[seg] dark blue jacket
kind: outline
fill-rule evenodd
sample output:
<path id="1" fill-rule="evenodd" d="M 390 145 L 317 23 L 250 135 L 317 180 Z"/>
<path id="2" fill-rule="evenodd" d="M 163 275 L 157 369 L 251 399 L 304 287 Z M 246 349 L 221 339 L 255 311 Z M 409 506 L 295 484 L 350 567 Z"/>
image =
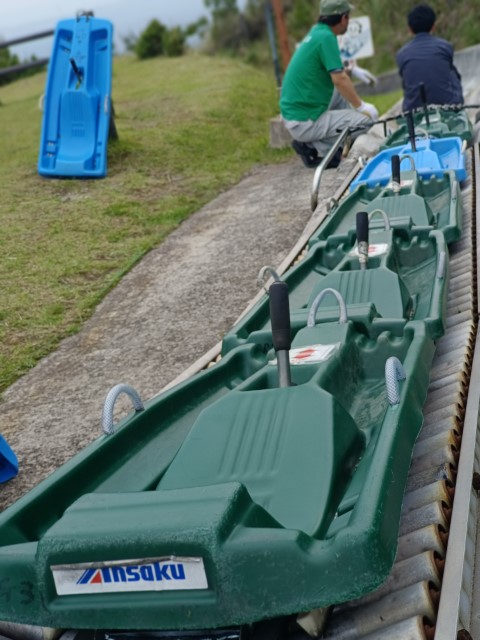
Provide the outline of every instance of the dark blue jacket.
<path id="1" fill-rule="evenodd" d="M 397 55 L 397 63 L 402 80 L 404 93 L 403 107 L 404 111 L 422 106 L 418 85 L 423 82 L 425 86 L 427 102 L 429 104 L 464 104 L 460 75 L 453 63 L 453 47 L 448 41 L 427 33 L 417 33 L 413 39 L 400 49 Z"/>

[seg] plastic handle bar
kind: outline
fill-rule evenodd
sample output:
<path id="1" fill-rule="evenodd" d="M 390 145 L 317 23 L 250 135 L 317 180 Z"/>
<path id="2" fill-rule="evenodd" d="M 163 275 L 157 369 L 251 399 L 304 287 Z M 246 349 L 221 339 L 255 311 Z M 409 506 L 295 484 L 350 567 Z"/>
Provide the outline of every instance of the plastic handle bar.
<path id="1" fill-rule="evenodd" d="M 409 137 L 413 153 L 414 152 L 416 152 L 415 133 L 413 114 L 410 111 L 406 116 L 406 120 L 408 129 Z"/>
<path id="2" fill-rule="evenodd" d="M 357 241 L 358 243 L 363 242 L 368 243 L 369 235 L 369 224 L 368 213 L 365 211 L 361 211 L 356 213 L 356 227 Z"/>
<path id="3" fill-rule="evenodd" d="M 401 182 L 400 167 L 400 157 L 397 155 L 393 155 L 391 158 L 392 181 L 398 184 L 402 183 Z"/>
<path id="4" fill-rule="evenodd" d="M 270 310 L 270 314 L 272 330 L 272 338 L 275 351 L 289 350 L 291 345 L 291 334 L 290 315 L 288 293 L 288 285 L 284 282 L 276 281 L 271 284 L 269 290 Z"/>
<path id="5" fill-rule="evenodd" d="M 426 107 L 427 103 L 426 91 L 425 86 L 423 82 L 419 84 L 420 99 L 424 107 L 425 105 Z"/>

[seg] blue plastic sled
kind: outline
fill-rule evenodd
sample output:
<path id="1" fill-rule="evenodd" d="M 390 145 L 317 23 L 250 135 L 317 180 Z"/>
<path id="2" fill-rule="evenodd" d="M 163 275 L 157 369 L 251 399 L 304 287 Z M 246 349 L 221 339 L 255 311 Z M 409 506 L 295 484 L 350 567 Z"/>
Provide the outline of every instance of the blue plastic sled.
<path id="1" fill-rule="evenodd" d="M 38 167 L 39 175 L 50 177 L 102 178 L 107 173 L 107 146 L 111 113 L 112 41 L 113 27 L 109 21 L 88 16 L 82 16 L 76 19 L 61 21 L 57 24 L 47 78 Z"/>
<path id="2" fill-rule="evenodd" d="M 371 159 L 354 181 L 350 184 L 350 192 L 354 191 L 358 185 L 365 184 L 369 187 L 382 186 L 386 185 L 391 179 L 391 159 L 394 154 L 400 156 L 401 170 L 414 169 L 421 178 L 430 178 L 434 176 L 441 177 L 446 170 L 454 170 L 457 180 L 461 182 L 466 179 L 467 175 L 465 167 L 465 155 L 462 149 L 462 139 L 458 137 L 438 139 L 421 139 L 416 141 L 416 151 L 414 152 L 410 143 L 405 145 L 390 148 L 383 151 Z"/>
<path id="3" fill-rule="evenodd" d="M 15 454 L 4 438 L 0 434 L 0 483 L 6 482 L 18 474 L 18 461 Z"/>

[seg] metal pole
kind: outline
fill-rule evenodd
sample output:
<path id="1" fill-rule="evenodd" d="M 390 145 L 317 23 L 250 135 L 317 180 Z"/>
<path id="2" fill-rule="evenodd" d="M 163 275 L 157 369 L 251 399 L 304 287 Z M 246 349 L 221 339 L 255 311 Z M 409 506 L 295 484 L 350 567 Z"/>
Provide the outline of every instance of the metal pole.
<path id="1" fill-rule="evenodd" d="M 14 39 L 9 41 L 0 41 L 0 48 L 4 48 L 8 47 L 25 42 L 50 36 L 54 34 L 54 30 L 47 30 L 49 31 L 39 32 L 39 33 Z"/>
<path id="2" fill-rule="evenodd" d="M 273 7 L 275 14 L 277 30 L 279 39 L 281 56 L 284 70 L 286 70 L 291 57 L 290 46 L 289 47 L 288 34 L 283 11 L 282 0 L 273 0 Z"/>
<path id="3" fill-rule="evenodd" d="M 18 65 L 6 68 L 0 68 L 0 77 L 6 76 L 11 74 L 18 73 L 34 68 L 42 66 L 47 65 L 49 61 L 48 57 L 43 59 L 37 60 L 31 62 Z"/>
<path id="4" fill-rule="evenodd" d="M 264 7 L 267 30 L 272 56 L 277 85 L 278 89 L 281 87 L 282 79 L 281 71 L 279 62 L 277 49 L 276 42 L 275 32 L 271 2 L 268 0 L 266 0 Z"/>

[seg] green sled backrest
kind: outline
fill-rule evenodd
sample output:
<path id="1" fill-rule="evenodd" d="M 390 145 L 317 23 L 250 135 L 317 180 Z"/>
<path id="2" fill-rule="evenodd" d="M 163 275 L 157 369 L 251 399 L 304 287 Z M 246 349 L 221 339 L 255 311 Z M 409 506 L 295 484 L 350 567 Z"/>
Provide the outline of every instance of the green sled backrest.
<path id="1" fill-rule="evenodd" d="M 364 438 L 350 415 L 332 395 L 313 383 L 283 388 L 232 392 L 201 413 L 158 487 L 161 490 L 239 482 L 245 486 L 253 500 L 262 507 L 285 528 L 300 530 L 310 535 L 320 535 L 327 530 L 356 463 L 364 448 Z"/>

